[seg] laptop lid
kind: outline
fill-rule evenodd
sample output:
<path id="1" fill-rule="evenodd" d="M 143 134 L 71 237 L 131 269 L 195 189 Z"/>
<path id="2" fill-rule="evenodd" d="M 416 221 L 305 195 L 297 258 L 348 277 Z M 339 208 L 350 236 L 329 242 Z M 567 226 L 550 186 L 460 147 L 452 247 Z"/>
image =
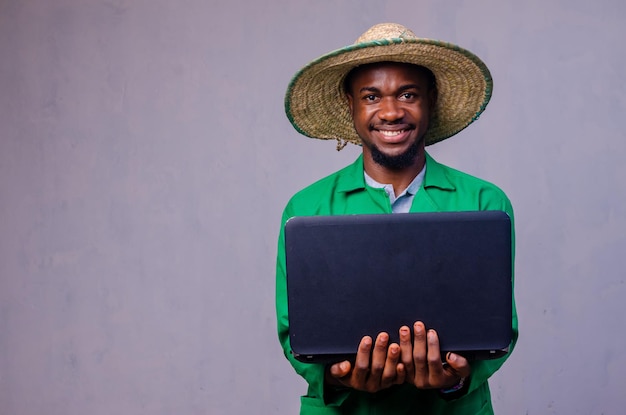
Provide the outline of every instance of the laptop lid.
<path id="1" fill-rule="evenodd" d="M 330 362 L 353 358 L 362 337 L 368 335 L 374 338 L 382 331 L 389 333 L 391 342 L 399 342 L 398 331 L 403 324 L 411 327 L 416 320 L 438 331 L 442 352 L 454 351 L 472 359 L 496 358 L 506 353 L 512 338 L 512 272 L 511 225 L 509 216 L 503 211 L 474 211 L 394 214 L 295 217 L 288 220 L 285 226 L 285 239 L 290 343 L 294 356 L 302 362 Z"/>

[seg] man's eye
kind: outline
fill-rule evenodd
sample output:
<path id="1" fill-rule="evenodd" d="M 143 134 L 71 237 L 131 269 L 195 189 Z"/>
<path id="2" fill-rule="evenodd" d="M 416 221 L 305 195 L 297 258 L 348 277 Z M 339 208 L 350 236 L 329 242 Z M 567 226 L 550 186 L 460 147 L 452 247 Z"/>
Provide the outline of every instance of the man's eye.
<path id="1" fill-rule="evenodd" d="M 367 101 L 372 101 L 376 100 L 376 96 L 372 94 L 368 95 L 367 95 L 363 98 Z"/>
<path id="2" fill-rule="evenodd" d="M 400 96 L 404 99 L 414 99 L 416 96 L 416 94 L 407 92 L 408 93 L 404 93 Z"/>

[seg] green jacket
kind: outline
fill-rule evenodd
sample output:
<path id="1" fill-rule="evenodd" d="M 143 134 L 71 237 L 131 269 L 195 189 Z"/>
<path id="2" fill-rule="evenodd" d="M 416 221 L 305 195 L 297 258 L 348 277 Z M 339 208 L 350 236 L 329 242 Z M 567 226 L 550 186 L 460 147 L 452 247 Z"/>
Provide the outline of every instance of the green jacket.
<path id="1" fill-rule="evenodd" d="M 493 414 L 487 379 L 503 364 L 507 356 L 499 359 L 472 362 L 471 382 L 467 394 L 460 398 L 450 401 L 443 400 L 434 390 L 420 390 L 409 384 L 398 385 L 374 394 L 352 390 L 338 392 L 324 385 L 324 365 L 301 363 L 294 359 L 290 352 L 285 269 L 284 226 L 287 219 L 294 216 L 391 213 L 389 198 L 383 190 L 366 186 L 363 175 L 363 161 L 361 155 L 354 163 L 300 191 L 292 197 L 284 210 L 278 248 L 276 286 L 276 306 L 279 339 L 285 355 L 295 369 L 308 383 L 308 393 L 301 398 L 301 415 L 378 414 L 390 415 L 401 414 L 424 414 L 433 415 L 456 414 Z M 415 196 L 410 212 L 489 210 L 503 210 L 513 219 L 512 207 L 506 195 L 494 185 L 438 163 L 426 154 L 426 172 L 422 186 Z M 517 316 L 513 300 L 513 324 L 514 333 L 511 352 L 517 339 Z"/>

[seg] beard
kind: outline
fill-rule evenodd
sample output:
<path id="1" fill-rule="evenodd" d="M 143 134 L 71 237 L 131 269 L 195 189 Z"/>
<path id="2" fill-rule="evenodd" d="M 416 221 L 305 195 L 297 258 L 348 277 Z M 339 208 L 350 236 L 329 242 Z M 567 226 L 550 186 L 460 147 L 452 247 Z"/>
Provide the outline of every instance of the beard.
<path id="1" fill-rule="evenodd" d="M 396 171 L 405 169 L 412 166 L 419 154 L 420 144 L 422 140 L 417 140 L 404 152 L 393 156 L 383 153 L 375 144 L 362 142 L 370 149 L 372 156 L 374 162 L 390 170 Z"/>

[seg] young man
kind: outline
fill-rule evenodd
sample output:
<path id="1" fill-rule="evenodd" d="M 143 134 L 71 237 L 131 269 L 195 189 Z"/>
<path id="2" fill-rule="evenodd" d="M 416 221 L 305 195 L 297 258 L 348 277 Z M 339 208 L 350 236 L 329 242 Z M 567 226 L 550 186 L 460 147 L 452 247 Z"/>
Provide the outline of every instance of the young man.
<path id="1" fill-rule="evenodd" d="M 425 147 L 454 135 L 478 118 L 490 99 L 492 86 L 491 76 L 484 63 L 471 53 L 451 44 L 418 38 L 409 30 L 398 24 L 381 24 L 373 27 L 360 37 L 354 45 L 332 52 L 314 61 L 298 72 L 290 84 L 286 96 L 286 114 L 298 131 L 310 137 L 337 140 L 339 150 L 349 142 L 362 145 L 362 155 L 351 165 L 309 186 L 292 197 L 283 214 L 283 227 L 288 218 L 295 216 L 440 211 L 503 210 L 513 217 L 512 207 L 506 195 L 494 185 L 437 163 L 425 151 Z M 285 354 L 295 369 L 309 383 L 308 394 L 302 397 L 300 414 L 493 414 L 487 380 L 504 362 L 505 358 L 470 362 L 453 352 L 441 357 L 436 330 L 427 330 L 421 321 L 410 327 L 399 327 L 399 343 L 389 344 L 389 333 L 380 333 L 375 340 L 366 335 L 359 344 L 355 362 L 344 361 L 330 366 L 298 362 L 291 355 L 287 309 L 284 236 L 281 229 L 278 250 L 276 295 L 279 338 Z M 514 332 L 511 351 L 517 338 L 517 319 L 514 306 L 512 325 Z"/>

